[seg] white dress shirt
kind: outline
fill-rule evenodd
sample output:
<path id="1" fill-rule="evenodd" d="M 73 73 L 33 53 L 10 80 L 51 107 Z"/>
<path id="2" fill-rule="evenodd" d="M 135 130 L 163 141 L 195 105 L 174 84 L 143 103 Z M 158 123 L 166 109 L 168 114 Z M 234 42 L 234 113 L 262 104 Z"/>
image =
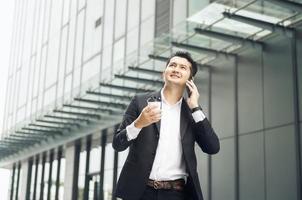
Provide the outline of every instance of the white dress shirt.
<path id="1" fill-rule="evenodd" d="M 160 131 L 158 144 L 155 157 L 152 168 L 149 178 L 153 180 L 174 180 L 182 178 L 186 180 L 187 175 L 186 169 L 181 141 L 180 128 L 180 120 L 181 106 L 183 98 L 173 105 L 169 104 L 164 97 L 162 89 L 161 91 L 162 106 L 161 107 L 162 111 Z M 141 129 L 135 127 L 133 123 L 127 126 L 126 129 L 128 140 L 135 139 L 138 135 Z M 204 113 L 200 110 L 196 110 L 192 115 L 195 122 L 202 121 L 205 117 Z"/>

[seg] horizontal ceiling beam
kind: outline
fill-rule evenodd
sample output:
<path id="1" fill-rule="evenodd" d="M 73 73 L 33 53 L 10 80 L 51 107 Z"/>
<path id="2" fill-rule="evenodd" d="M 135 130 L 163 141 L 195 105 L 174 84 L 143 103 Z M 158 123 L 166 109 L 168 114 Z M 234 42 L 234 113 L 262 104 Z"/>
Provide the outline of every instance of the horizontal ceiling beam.
<path id="1" fill-rule="evenodd" d="M 294 29 L 289 27 L 282 26 L 278 24 L 274 24 L 266 21 L 262 21 L 258 19 L 250 18 L 245 16 L 239 15 L 233 13 L 227 12 L 223 12 L 223 16 L 230 19 L 244 23 L 260 28 L 281 34 L 282 34 L 289 37 L 293 37 L 294 31 Z"/>
<path id="2" fill-rule="evenodd" d="M 113 88 L 111 89 L 116 89 L 124 91 L 132 92 L 137 93 L 148 92 L 155 91 L 153 90 L 148 89 L 133 87 L 125 86 L 117 85 L 106 83 L 100 83 L 100 86 L 104 87 Z"/>
<path id="3" fill-rule="evenodd" d="M 101 105 L 110 107 L 115 108 L 124 109 L 128 106 L 126 104 L 111 102 L 109 102 L 94 100 L 82 98 L 74 98 L 75 101 L 77 101 L 89 103 L 97 105 Z"/>
<path id="4" fill-rule="evenodd" d="M 151 75 L 160 76 L 161 76 L 163 72 L 158 70 L 152 69 L 150 67 L 150 69 L 138 67 L 129 66 L 128 68 L 129 70 L 138 72 Z"/>
<path id="5" fill-rule="evenodd" d="M 194 31 L 198 34 L 205 35 L 205 36 L 213 38 L 224 41 L 227 41 L 231 43 L 242 44 L 244 45 L 255 46 L 262 48 L 263 46 L 263 42 L 257 41 L 249 38 L 245 38 L 237 36 L 224 33 L 211 30 L 198 28 L 195 28 Z"/>
<path id="6" fill-rule="evenodd" d="M 118 78 L 125 80 L 128 80 L 137 82 L 147 84 L 153 84 L 151 85 L 155 84 L 159 86 L 162 86 L 164 82 L 161 80 L 155 80 L 144 78 L 135 77 L 131 76 L 123 75 L 115 74 L 115 77 Z"/>
<path id="7" fill-rule="evenodd" d="M 230 53 L 223 51 L 207 48 L 189 44 L 175 42 L 171 42 L 172 45 L 177 47 L 185 49 L 191 51 L 189 50 L 195 51 L 202 52 L 211 56 L 221 56 L 219 55 L 228 56 L 236 56 L 236 54 Z"/>
<path id="8" fill-rule="evenodd" d="M 131 100 L 132 97 L 125 95 L 121 95 L 113 94 L 102 92 L 90 91 L 86 91 L 87 94 L 94 95 L 102 97 L 107 97 L 115 99 L 124 100 L 128 101 Z"/>
<path id="9" fill-rule="evenodd" d="M 67 111 L 55 109 L 54 108 L 53 112 L 58 113 L 66 114 L 68 115 L 72 115 L 86 117 L 96 119 L 98 120 L 101 119 L 101 115 L 88 113 L 75 112 L 71 111 Z"/>

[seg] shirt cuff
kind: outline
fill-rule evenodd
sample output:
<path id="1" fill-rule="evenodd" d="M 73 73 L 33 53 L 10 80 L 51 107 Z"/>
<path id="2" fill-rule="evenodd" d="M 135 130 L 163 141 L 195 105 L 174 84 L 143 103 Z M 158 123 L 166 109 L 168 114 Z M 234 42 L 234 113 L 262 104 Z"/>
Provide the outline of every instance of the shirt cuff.
<path id="1" fill-rule="evenodd" d="M 198 110 L 192 113 L 193 118 L 196 123 L 200 121 L 203 121 L 206 117 L 202 111 L 200 110 Z"/>
<path id="2" fill-rule="evenodd" d="M 141 129 L 134 126 L 134 122 L 131 123 L 131 124 L 126 127 L 126 133 L 128 141 L 135 139 L 138 135 L 141 130 Z"/>

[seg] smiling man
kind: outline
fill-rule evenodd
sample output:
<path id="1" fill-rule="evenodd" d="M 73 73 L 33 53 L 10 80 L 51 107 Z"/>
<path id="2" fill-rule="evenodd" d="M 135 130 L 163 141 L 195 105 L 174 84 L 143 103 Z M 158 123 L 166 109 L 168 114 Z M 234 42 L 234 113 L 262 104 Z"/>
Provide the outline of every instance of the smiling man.
<path id="1" fill-rule="evenodd" d="M 193 77 L 197 72 L 197 67 L 195 62 L 187 52 L 177 52 L 170 57 L 167 62 L 166 67 L 162 75 L 164 80 L 164 85 L 161 90 L 153 93 L 143 94 L 134 96 L 126 111 L 122 122 L 113 139 L 113 148 L 118 151 L 123 151 L 129 147 L 129 153 L 122 170 L 117 185 L 115 195 L 125 200 L 202 200 L 203 198 L 197 172 L 197 163 L 194 148 L 195 141 L 203 151 L 208 154 L 215 154 L 220 150 L 220 146 L 218 138 L 198 103 L 199 97 L 199 93 L 197 88 L 193 81 Z M 187 86 L 188 98 L 183 98 Z"/>

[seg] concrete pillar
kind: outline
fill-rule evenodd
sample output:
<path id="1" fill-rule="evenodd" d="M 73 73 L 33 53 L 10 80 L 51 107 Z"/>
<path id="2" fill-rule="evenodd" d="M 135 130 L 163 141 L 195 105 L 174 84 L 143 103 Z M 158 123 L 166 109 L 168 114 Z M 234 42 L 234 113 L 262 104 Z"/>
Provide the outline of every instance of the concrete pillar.
<path id="1" fill-rule="evenodd" d="M 75 147 L 74 143 L 70 143 L 66 145 L 65 152 L 65 170 L 64 189 L 64 200 L 72 200 L 72 194 L 73 190 L 72 186 L 73 182 L 74 165 L 75 151 Z"/>
<path id="2" fill-rule="evenodd" d="M 19 199 L 22 200 L 26 200 L 26 193 L 27 183 L 28 171 L 29 165 L 28 160 L 24 160 L 26 161 L 22 161 L 21 166 L 20 180 L 19 193 Z"/>

